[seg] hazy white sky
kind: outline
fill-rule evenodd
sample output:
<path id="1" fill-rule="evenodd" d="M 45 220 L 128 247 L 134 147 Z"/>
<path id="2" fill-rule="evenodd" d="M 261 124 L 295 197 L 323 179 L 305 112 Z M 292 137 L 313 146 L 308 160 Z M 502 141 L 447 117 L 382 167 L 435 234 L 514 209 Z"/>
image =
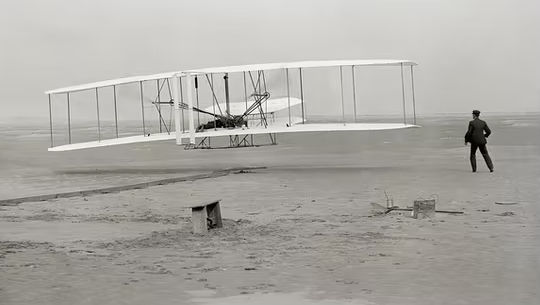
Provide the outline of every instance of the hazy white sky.
<path id="1" fill-rule="evenodd" d="M 418 113 L 469 112 L 473 107 L 488 112 L 513 112 L 540 111 L 540 0 L 396 0 L 350 1 L 279 0 L 265 1 L 243 0 L 220 1 L 138 0 L 47 0 L 3 0 L 0 12 L 0 101 L 3 105 L 0 118 L 48 116 L 47 100 L 43 90 L 118 77 L 203 67 L 299 60 L 392 58 L 414 60 L 420 64 L 416 71 Z"/>

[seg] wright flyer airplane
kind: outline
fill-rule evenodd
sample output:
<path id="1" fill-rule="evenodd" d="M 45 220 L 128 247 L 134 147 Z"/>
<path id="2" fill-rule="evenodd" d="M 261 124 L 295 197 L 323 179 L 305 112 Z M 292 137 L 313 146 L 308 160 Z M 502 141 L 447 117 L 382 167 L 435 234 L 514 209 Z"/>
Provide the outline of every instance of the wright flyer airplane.
<path id="1" fill-rule="evenodd" d="M 416 63 L 408 60 L 333 60 L 259 64 L 185 70 L 158 74 L 121 78 L 62 88 L 47 91 L 49 106 L 51 146 L 48 151 L 65 151 L 125 144 L 171 140 L 187 149 L 245 147 L 277 143 L 277 134 L 287 133 L 384 130 L 417 127 L 413 69 Z M 395 104 L 402 114 L 400 122 L 369 122 L 359 119 L 357 100 L 357 79 L 355 74 L 358 69 L 379 66 L 396 67 L 401 79 L 401 103 Z M 306 86 L 305 77 L 306 70 L 315 71 L 335 69 L 339 74 L 336 79 L 338 98 L 321 106 L 331 108 L 338 114 L 335 119 L 320 121 L 308 119 L 306 112 L 310 101 L 305 99 Z M 85 125 L 89 114 L 95 118 L 95 127 L 79 129 L 73 119 L 73 103 L 78 99 L 77 103 L 85 103 Z M 120 119 L 119 103 L 124 104 L 130 116 L 127 124 Z M 60 118 L 53 114 L 53 105 L 63 104 L 67 109 Z M 406 101 L 412 101 L 412 113 L 407 114 Z M 406 67 L 410 84 L 406 88 L 404 75 Z M 344 88 L 345 76 L 351 85 L 346 93 Z M 279 84 L 280 90 L 271 89 Z M 105 114 L 109 116 L 109 121 L 104 119 Z M 75 138 L 80 131 L 82 136 Z"/>

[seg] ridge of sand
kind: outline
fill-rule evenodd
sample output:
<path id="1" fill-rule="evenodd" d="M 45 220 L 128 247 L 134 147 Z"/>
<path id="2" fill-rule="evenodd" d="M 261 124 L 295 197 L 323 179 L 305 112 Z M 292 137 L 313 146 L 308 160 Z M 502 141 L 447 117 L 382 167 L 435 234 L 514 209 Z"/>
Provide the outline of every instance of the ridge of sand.
<path id="1" fill-rule="evenodd" d="M 188 181 L 193 181 L 203 179 L 215 178 L 228 175 L 234 172 L 239 173 L 246 171 L 259 169 L 263 169 L 266 167 L 236 167 L 238 168 L 233 168 L 211 171 L 213 172 L 188 176 L 161 179 L 145 182 L 126 185 L 91 189 L 74 191 L 22 197 L 0 200 L 0 206 L 13 206 L 25 202 L 47 201 L 52 199 L 63 198 L 88 196 L 98 194 L 102 194 L 125 191 L 128 190 L 148 188 L 148 187 Z"/>

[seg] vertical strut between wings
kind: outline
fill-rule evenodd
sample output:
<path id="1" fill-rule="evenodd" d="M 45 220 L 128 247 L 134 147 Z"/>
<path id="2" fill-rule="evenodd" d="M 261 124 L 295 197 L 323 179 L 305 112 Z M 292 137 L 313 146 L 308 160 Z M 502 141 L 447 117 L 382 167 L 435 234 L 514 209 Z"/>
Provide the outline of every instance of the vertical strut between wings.
<path id="1" fill-rule="evenodd" d="M 192 77 L 194 77 L 190 74 L 187 74 L 186 79 L 187 98 L 188 110 L 189 129 L 190 139 L 190 144 L 195 145 L 195 128 L 194 124 L 193 107 L 193 100 L 192 96 L 193 96 L 192 88 L 193 82 Z"/>
<path id="2" fill-rule="evenodd" d="M 179 105 L 181 100 L 180 93 L 181 92 L 179 86 L 181 86 L 180 82 L 180 78 L 174 74 L 173 79 L 173 89 L 172 87 L 173 95 L 174 110 L 175 116 L 175 127 L 176 143 L 177 145 L 181 145 L 181 138 L 180 117 L 180 107 Z"/>

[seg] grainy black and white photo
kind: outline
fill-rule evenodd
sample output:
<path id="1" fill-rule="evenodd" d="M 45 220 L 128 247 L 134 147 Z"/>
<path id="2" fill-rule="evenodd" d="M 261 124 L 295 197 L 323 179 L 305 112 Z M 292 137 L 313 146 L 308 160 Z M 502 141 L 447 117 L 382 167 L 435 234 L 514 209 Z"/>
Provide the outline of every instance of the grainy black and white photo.
<path id="1" fill-rule="evenodd" d="M 540 50 L 540 2 L 535 0 L 357 0 L 228 0 L 92 0 L 3 0 L 0 7 L 0 305 L 229 304 L 473 305 L 540 304 Z"/>

